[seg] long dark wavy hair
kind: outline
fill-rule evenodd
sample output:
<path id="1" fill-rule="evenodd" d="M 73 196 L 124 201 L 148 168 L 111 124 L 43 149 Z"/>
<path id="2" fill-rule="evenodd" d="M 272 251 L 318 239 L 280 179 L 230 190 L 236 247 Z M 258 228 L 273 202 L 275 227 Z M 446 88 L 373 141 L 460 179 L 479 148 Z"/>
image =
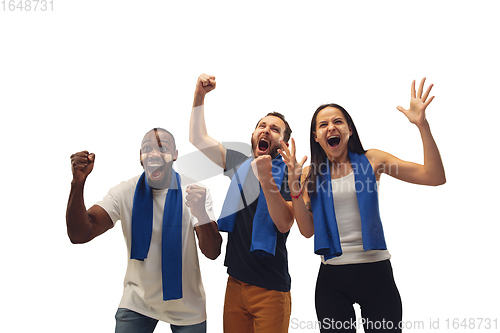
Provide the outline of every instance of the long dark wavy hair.
<path id="1" fill-rule="evenodd" d="M 338 104 L 331 103 L 329 104 L 324 104 L 318 107 L 312 118 L 310 130 L 310 142 L 311 162 L 311 166 L 305 181 L 307 190 L 310 195 L 316 193 L 316 185 L 318 176 L 321 176 L 319 172 L 321 167 L 326 167 L 325 162 L 327 157 L 323 149 L 318 142 L 316 142 L 314 133 L 316 130 L 316 119 L 319 112 L 328 107 L 332 107 L 341 111 L 346 119 L 348 125 L 352 132 L 352 134 L 349 139 L 348 146 L 348 151 L 350 151 L 359 154 L 364 154 L 367 152 L 363 147 L 353 120 L 347 111 Z M 329 160 L 328 163 L 332 163 Z M 323 173 L 327 170 L 321 172 Z"/>

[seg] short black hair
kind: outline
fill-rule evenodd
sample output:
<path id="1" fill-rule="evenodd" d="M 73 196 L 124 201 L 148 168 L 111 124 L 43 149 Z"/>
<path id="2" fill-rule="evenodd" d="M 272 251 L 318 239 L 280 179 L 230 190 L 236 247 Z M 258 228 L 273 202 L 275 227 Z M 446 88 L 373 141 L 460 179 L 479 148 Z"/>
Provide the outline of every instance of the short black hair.
<path id="1" fill-rule="evenodd" d="M 157 127 L 152 129 L 145 134 L 145 136 L 149 133 L 153 131 L 156 133 L 156 132 L 160 131 L 164 132 L 168 134 L 172 137 L 173 141 L 173 145 L 174 151 L 176 148 L 175 138 L 172 133 L 167 130 L 163 128 Z"/>
<path id="2" fill-rule="evenodd" d="M 154 131 L 156 135 L 158 131 L 160 131 L 164 132 L 168 134 L 172 137 L 173 143 L 174 152 L 176 149 L 175 137 L 172 134 L 172 133 L 167 130 L 163 128 L 161 128 L 157 127 L 159 128 L 154 128 L 148 131 L 144 136 L 144 137 L 149 133 Z M 140 161 L 141 166 L 143 166 L 142 157 Z M 144 141 L 144 138 L 143 139 Z M 141 145 L 142 147 L 142 144 Z M 142 148 L 141 149 L 142 151 Z"/>

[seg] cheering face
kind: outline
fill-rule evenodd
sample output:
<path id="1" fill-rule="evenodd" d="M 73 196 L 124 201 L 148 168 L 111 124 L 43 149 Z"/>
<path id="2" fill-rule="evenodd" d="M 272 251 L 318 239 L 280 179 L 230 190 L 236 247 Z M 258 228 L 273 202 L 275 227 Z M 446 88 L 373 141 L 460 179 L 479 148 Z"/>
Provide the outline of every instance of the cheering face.
<path id="1" fill-rule="evenodd" d="M 279 140 L 283 139 L 285 130 L 285 124 L 280 118 L 273 116 L 267 116 L 261 119 L 253 133 L 251 140 L 254 157 L 265 155 L 269 155 L 274 158 L 277 154 L 277 150 L 281 147 Z"/>
<path id="2" fill-rule="evenodd" d="M 174 141 L 170 134 L 160 130 L 147 132 L 142 142 L 140 152 L 141 164 L 145 171 L 148 183 L 153 188 L 158 189 L 162 189 L 166 188 L 170 185 L 172 164 L 177 158 L 178 153 L 174 146 Z"/>
<path id="3" fill-rule="evenodd" d="M 348 152 L 347 151 L 348 143 L 350 135 L 352 135 L 352 130 L 348 125 L 345 117 L 341 111 L 332 107 L 326 107 L 317 114 L 316 119 L 316 130 L 314 133 L 316 142 L 318 142 L 329 158 L 337 158 Z"/>

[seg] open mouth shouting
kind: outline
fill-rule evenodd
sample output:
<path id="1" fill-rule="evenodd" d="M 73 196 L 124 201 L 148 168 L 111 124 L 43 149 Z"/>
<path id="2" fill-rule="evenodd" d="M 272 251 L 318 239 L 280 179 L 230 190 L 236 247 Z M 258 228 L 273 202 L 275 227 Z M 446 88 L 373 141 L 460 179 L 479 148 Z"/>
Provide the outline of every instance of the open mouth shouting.
<path id="1" fill-rule="evenodd" d="M 147 168 L 148 174 L 150 179 L 155 181 L 161 179 L 164 173 L 164 168 L 165 164 L 161 161 L 149 161 L 147 164 Z"/>
<path id="2" fill-rule="evenodd" d="M 164 177 L 164 176 L 168 171 L 168 166 L 173 163 L 173 159 L 170 154 L 166 154 L 161 158 L 155 158 L 148 160 L 145 166 L 146 172 L 147 170 L 148 178 L 153 181 L 161 181 Z"/>
<path id="3" fill-rule="evenodd" d="M 339 147 L 340 143 L 340 137 L 336 135 L 333 135 L 327 138 L 327 142 L 329 147 L 335 149 Z"/>
<path id="4" fill-rule="evenodd" d="M 258 142 L 258 144 L 257 149 L 259 154 L 266 154 L 269 150 L 271 145 L 269 139 L 265 137 L 261 137 Z"/>

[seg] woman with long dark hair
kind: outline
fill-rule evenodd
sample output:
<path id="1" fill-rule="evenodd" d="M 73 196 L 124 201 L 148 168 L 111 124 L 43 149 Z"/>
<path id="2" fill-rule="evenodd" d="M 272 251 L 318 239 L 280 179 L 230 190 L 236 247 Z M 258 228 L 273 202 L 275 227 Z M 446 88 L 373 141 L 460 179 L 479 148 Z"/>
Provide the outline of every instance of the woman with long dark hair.
<path id="1" fill-rule="evenodd" d="M 336 104 L 326 104 L 319 107 L 313 115 L 310 132 L 311 166 L 303 169 L 307 156 L 297 163 L 293 138 L 290 149 L 284 143 L 280 151 L 287 166 L 294 213 L 301 234 L 308 238 L 314 235 L 315 253 L 321 255 L 322 261 L 317 279 L 315 300 L 317 316 L 321 326 L 321 332 L 333 330 L 347 332 L 356 332 L 356 320 L 353 304 L 358 303 L 361 309 L 365 332 L 401 331 L 402 309 L 400 296 L 393 277 L 389 253 L 386 247 L 378 205 L 378 182 L 382 173 L 410 183 L 437 186 L 445 183 L 445 172 L 438 149 L 425 116 L 425 110 L 435 96 L 429 98 L 432 85 L 423 93 L 425 77 L 416 93 L 414 80 L 411 86 L 411 98 L 409 110 L 397 107 L 419 129 L 424 149 L 424 165 L 401 160 L 394 156 L 376 149 L 364 150 L 353 121 L 345 109 Z"/>

